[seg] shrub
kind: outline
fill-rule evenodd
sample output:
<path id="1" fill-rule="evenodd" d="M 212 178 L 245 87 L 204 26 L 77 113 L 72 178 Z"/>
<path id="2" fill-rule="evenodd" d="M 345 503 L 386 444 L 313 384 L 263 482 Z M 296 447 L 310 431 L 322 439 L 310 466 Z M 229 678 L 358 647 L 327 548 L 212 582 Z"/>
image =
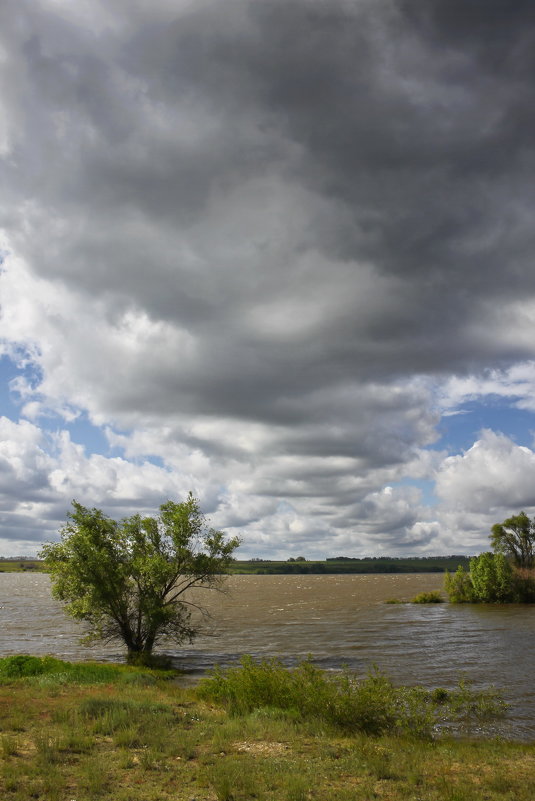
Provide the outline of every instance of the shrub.
<path id="1" fill-rule="evenodd" d="M 513 567 L 505 555 L 501 553 L 494 554 L 490 552 L 486 552 L 470 560 L 470 572 L 465 571 L 460 565 L 455 574 L 451 575 L 446 571 L 444 587 L 451 603 L 535 603 L 535 570 Z"/>
<path id="2" fill-rule="evenodd" d="M 417 604 L 442 603 L 444 600 L 440 592 L 436 591 L 431 591 L 429 592 L 423 592 L 414 597 L 411 602 Z"/>
<path id="3" fill-rule="evenodd" d="M 199 696 L 219 703 L 227 707 L 232 714 L 243 715 L 259 709 L 277 709 L 289 712 L 294 719 L 318 720 L 346 731 L 378 735 L 385 733 L 403 733 L 419 736 L 430 736 L 436 722 L 449 716 L 454 719 L 471 717 L 481 706 L 479 699 L 486 693 L 476 693 L 463 685 L 462 690 L 448 692 L 441 689 L 434 693 L 420 688 L 395 687 L 387 676 L 377 670 L 371 671 L 363 680 L 348 671 L 337 674 L 326 673 L 307 660 L 293 670 L 286 669 L 277 659 L 257 662 L 248 655 L 242 659 L 241 666 L 223 670 L 217 667 L 209 678 L 203 680 L 197 688 Z M 504 709 L 498 696 L 492 695 L 485 708 L 498 714 Z"/>
<path id="4" fill-rule="evenodd" d="M 470 560 L 470 575 L 476 600 L 482 602 L 511 602 L 515 600 L 513 569 L 507 558 L 501 553 L 494 554 L 490 552 L 486 552 Z"/>
<path id="5" fill-rule="evenodd" d="M 470 603 L 475 601 L 474 590 L 470 574 L 462 565 L 459 565 L 455 573 L 451 574 L 446 570 L 444 586 L 446 592 L 451 603 Z"/>
<path id="6" fill-rule="evenodd" d="M 22 654 L 7 657 L 0 660 L 0 678 L 13 679 L 36 676 L 48 673 L 57 672 L 64 669 L 65 663 L 52 657 L 38 657 Z"/>

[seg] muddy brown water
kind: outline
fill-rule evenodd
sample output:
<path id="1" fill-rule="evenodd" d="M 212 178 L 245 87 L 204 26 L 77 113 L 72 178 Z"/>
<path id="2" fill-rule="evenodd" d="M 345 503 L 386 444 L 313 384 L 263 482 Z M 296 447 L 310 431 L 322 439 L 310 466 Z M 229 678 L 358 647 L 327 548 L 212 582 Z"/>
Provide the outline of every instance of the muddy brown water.
<path id="1" fill-rule="evenodd" d="M 181 647 L 166 643 L 165 650 L 192 681 L 217 664 L 233 664 L 245 653 L 259 658 L 277 656 L 290 666 L 310 655 L 321 668 L 336 670 L 345 665 L 363 675 L 374 664 L 399 683 L 452 687 L 463 677 L 478 687 L 493 685 L 501 689 L 511 706 L 506 721 L 489 732 L 526 740 L 535 740 L 535 606 L 384 604 L 385 599 L 396 598 L 407 602 L 419 592 L 440 589 L 444 578 L 439 574 L 411 575 L 233 576 L 227 579 L 228 594 L 206 592 L 201 595 L 213 618 L 194 644 Z M 0 656 L 16 653 L 49 654 L 72 660 L 91 658 L 120 661 L 125 655 L 117 644 L 87 648 L 77 642 L 82 628 L 66 618 L 51 596 L 48 576 L 42 574 L 0 573 Z"/>

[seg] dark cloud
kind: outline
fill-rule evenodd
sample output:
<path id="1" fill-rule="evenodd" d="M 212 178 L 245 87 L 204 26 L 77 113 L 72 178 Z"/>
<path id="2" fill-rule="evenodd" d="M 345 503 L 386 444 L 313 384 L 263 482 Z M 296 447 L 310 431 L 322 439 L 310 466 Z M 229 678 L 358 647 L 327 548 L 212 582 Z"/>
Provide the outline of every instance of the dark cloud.
<path id="1" fill-rule="evenodd" d="M 529 317 L 518 313 L 535 290 L 533 209 L 535 19 L 530 3 L 393 0 L 385 2 L 284 0 L 133 4 L 116 0 L 91 8 L 7 0 L 0 15 L 6 61 L 2 85 L 6 131 L 0 170 L 6 190 L 0 205 L 0 220 L 15 254 L 25 259 L 35 284 L 26 332 L 12 320 L 7 338 L 34 342 L 34 361 L 43 369 L 38 403 L 86 409 L 95 422 L 146 433 L 142 452 L 172 453 L 171 440 L 212 460 L 210 467 L 240 482 L 249 471 L 249 493 L 261 497 L 323 499 L 327 517 L 337 500 L 344 503 L 344 524 L 376 518 L 366 536 L 392 531 L 401 543 L 424 543 L 437 533 L 406 500 L 365 498 L 419 459 L 433 441 L 438 416 L 428 382 L 510 365 L 535 355 Z M 242 519 L 235 507 L 227 508 L 228 520 Z M 350 462 L 318 464 L 339 457 Z"/>

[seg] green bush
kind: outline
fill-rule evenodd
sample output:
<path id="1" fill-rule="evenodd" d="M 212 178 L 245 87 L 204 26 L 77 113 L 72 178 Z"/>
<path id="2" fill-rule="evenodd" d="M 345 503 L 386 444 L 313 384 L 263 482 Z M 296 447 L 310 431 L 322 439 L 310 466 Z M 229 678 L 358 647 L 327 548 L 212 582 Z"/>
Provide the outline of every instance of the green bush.
<path id="1" fill-rule="evenodd" d="M 198 696 L 224 705 L 232 714 L 243 715 L 264 708 L 283 710 L 297 720 L 318 720 L 345 731 L 379 735 L 385 733 L 402 733 L 426 737 L 430 736 L 436 723 L 444 718 L 454 720 L 474 716 L 481 706 L 478 699 L 486 697 L 486 711 L 501 714 L 504 706 L 497 696 L 491 693 L 475 693 L 464 686 L 458 691 L 428 691 L 421 688 L 395 687 L 387 676 L 376 670 L 372 671 L 362 680 L 348 671 L 337 674 L 322 671 L 307 660 L 293 670 L 286 669 L 277 659 L 257 662 L 248 655 L 242 659 L 241 666 L 224 670 L 217 668 L 209 678 L 203 680 L 197 688 Z"/>
<path id="2" fill-rule="evenodd" d="M 56 672 L 64 669 L 66 663 L 52 657 L 38 657 L 20 654 L 6 657 L 0 660 L 0 677 L 6 679 L 13 679 L 37 676 L 44 674 Z"/>
<path id="3" fill-rule="evenodd" d="M 470 575 L 476 600 L 482 602 L 488 602 L 509 603 L 515 600 L 513 569 L 507 558 L 501 553 L 486 552 L 470 560 Z"/>
<path id="4" fill-rule="evenodd" d="M 414 597 L 411 602 L 415 604 L 419 604 L 440 603 L 445 602 L 440 592 L 436 591 L 431 591 L 429 592 L 423 592 Z"/>
<path id="5" fill-rule="evenodd" d="M 453 576 L 446 571 L 444 587 L 450 602 L 455 603 L 535 603 L 535 578 L 534 571 L 523 569 L 515 568 L 504 554 L 487 552 L 470 560 L 470 572 L 467 571 L 460 565 Z"/>
<path id="6" fill-rule="evenodd" d="M 449 599 L 450 603 L 471 603 L 475 601 L 475 596 L 470 574 L 462 565 L 459 565 L 455 573 L 451 574 L 446 569 L 445 576 L 444 587 Z"/>

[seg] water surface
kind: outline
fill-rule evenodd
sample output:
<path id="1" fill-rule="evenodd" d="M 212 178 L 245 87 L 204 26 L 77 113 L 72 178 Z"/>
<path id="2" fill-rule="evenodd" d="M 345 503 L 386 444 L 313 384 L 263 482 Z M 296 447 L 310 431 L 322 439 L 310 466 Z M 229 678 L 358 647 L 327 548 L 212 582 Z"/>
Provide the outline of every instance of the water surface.
<path id="1" fill-rule="evenodd" d="M 310 654 L 316 663 L 329 670 L 346 665 L 363 675 L 374 663 L 399 683 L 452 687 L 463 676 L 480 688 L 492 684 L 502 689 L 512 706 L 507 723 L 496 731 L 525 739 L 535 739 L 535 690 L 532 677 L 535 664 L 535 607 L 510 605 L 385 605 L 384 600 L 393 597 L 408 601 L 419 592 L 440 589 L 443 578 L 441 574 L 411 575 L 300 575 L 230 576 L 226 583 L 230 593 L 199 592 L 213 619 L 193 644 L 181 648 L 171 644 L 164 649 L 174 657 L 174 663 L 195 678 L 216 664 L 232 664 L 246 652 L 259 657 L 278 656 L 290 665 Z M 0 573 L 0 656 L 15 653 L 50 654 L 73 660 L 90 658 L 120 660 L 125 656 L 119 645 L 98 645 L 88 650 L 77 642 L 82 628 L 66 618 L 50 594 L 49 577 L 43 574 Z"/>

